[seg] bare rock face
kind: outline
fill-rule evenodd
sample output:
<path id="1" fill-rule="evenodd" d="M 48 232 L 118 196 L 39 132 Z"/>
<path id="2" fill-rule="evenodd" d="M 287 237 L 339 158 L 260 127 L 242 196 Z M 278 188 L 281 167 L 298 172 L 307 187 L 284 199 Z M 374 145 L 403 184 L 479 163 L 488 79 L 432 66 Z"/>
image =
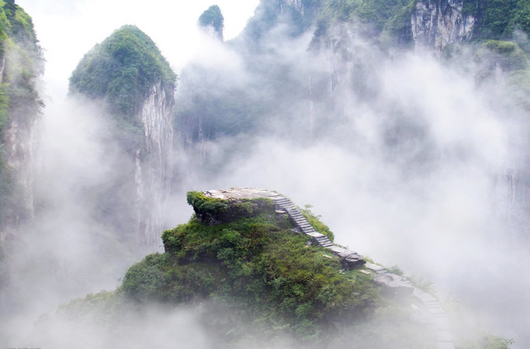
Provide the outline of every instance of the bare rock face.
<path id="1" fill-rule="evenodd" d="M 377 274 L 374 278 L 374 283 L 382 287 L 383 293 L 389 296 L 404 296 L 412 294 L 414 290 L 409 281 L 405 278 L 398 275 L 389 273 L 383 274 Z"/>
<path id="2" fill-rule="evenodd" d="M 158 241 L 160 232 L 163 228 L 163 221 L 172 180 L 172 155 L 173 131 L 171 121 L 173 110 L 173 97 L 158 83 L 151 88 L 151 93 L 144 103 L 139 118 L 143 126 L 144 136 L 143 146 L 137 149 L 135 163 L 136 205 L 137 231 L 148 246 L 154 246 Z"/>
<path id="3" fill-rule="evenodd" d="M 417 49 L 434 49 L 439 52 L 445 48 L 448 44 L 459 42 L 471 38 L 476 19 L 471 14 L 462 14 L 463 0 L 418 0 L 411 18 L 412 29 L 414 42 Z"/>
<path id="4" fill-rule="evenodd" d="M 36 116 L 29 120 L 22 120 L 18 117 L 13 117 L 5 132 L 5 140 L 7 147 L 5 147 L 5 162 L 12 172 L 16 181 L 15 194 L 18 199 L 14 214 L 7 219 L 12 221 L 6 225 L 16 227 L 21 223 L 32 219 L 34 214 L 34 191 L 33 185 L 35 173 L 39 166 L 39 150 L 40 130 L 38 126 L 41 120 Z"/>

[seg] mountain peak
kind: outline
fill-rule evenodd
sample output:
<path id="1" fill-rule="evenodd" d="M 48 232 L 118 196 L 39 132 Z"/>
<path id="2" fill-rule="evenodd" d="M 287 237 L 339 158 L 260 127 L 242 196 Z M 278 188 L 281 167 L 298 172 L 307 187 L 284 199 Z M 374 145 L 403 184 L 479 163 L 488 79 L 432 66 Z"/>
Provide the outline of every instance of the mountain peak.
<path id="1" fill-rule="evenodd" d="M 199 26 L 206 29 L 207 32 L 213 36 L 223 40 L 224 18 L 220 9 L 218 5 L 212 5 L 205 11 L 201 15 L 198 20 Z"/>

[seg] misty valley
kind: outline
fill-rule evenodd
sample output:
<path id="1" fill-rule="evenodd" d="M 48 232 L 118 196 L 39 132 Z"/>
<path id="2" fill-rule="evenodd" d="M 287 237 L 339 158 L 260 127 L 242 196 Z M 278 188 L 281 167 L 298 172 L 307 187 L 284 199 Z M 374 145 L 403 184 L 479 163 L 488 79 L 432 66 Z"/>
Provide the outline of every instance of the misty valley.
<path id="1" fill-rule="evenodd" d="M 58 57 L 46 51 L 29 9 L 11 0 L 0 0 L 0 348 L 254 348 L 469 349 L 517 349 L 530 347 L 530 278 L 527 271 L 530 255 L 530 2 L 518 0 L 261 0 L 240 34 L 227 40 L 222 5 L 207 6 L 190 29 L 198 50 L 181 69 L 174 68 L 175 52 L 164 49 L 136 23 L 124 23 L 80 57 L 69 75 L 67 96 L 50 98 L 44 69 Z M 144 11 L 170 11 L 157 2 Z"/>

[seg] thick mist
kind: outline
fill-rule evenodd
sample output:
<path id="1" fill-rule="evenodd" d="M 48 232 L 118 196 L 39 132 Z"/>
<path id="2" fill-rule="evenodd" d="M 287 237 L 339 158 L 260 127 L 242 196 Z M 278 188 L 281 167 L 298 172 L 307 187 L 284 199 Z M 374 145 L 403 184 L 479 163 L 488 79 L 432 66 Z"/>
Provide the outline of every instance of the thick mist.
<path id="1" fill-rule="evenodd" d="M 517 199 L 514 172 L 524 173 L 524 160 L 529 150 L 523 147 L 528 127 L 526 111 L 516 108 L 503 89 L 507 77 L 498 69 L 493 78 L 478 82 L 476 77 L 485 69 L 473 54 L 464 48 L 459 56 L 449 59 L 438 57 L 429 52 L 397 52 L 389 57 L 368 41 L 362 40 L 353 28 L 346 28 L 348 38 L 340 44 L 348 46 L 347 55 L 339 56 L 344 52 L 323 49 L 318 55 L 310 49 L 310 35 L 294 40 L 273 32 L 265 41 L 263 52 L 246 60 L 253 61 L 236 76 L 232 67 L 227 83 L 217 78 L 213 84 L 201 87 L 214 89 L 214 94 L 230 91 L 235 83 L 247 83 L 249 93 L 257 85 L 262 86 L 250 100 L 268 99 L 277 92 L 266 74 L 252 66 L 288 66 L 290 91 L 282 91 L 287 103 L 269 106 L 274 113 L 256 121 L 260 129 L 251 140 L 244 137 L 224 137 L 212 142 L 204 141 L 187 162 L 181 193 L 176 196 L 174 206 L 184 210 L 184 192 L 239 186 L 261 187 L 280 192 L 301 206 L 308 204 L 336 234 L 336 241 L 387 266 L 398 265 L 408 274 L 434 283 L 442 300 L 460 302 L 460 320 L 516 340 L 514 348 L 524 348 L 530 339 L 527 333 L 530 302 L 526 301 L 530 280 L 524 274 L 530 260 L 526 227 L 527 215 Z M 316 93 L 310 83 L 320 78 L 324 81 Z M 210 75 L 223 76 L 222 68 L 217 71 L 210 66 Z M 182 81 L 180 93 L 186 93 L 186 81 Z M 359 66 L 364 67 L 361 75 L 355 68 Z M 225 163 L 218 158 L 229 158 Z"/>
<path id="2" fill-rule="evenodd" d="M 286 36 L 281 26 L 262 41 L 265 48 L 259 53 L 243 51 L 237 42 L 222 44 L 205 37 L 193 63 L 201 69 L 182 72 L 176 103 L 191 103 L 193 82 L 203 82 L 196 71 L 207 71 L 210 78 L 200 92 L 221 98 L 226 91 L 244 91 L 244 97 L 271 107 L 259 109 L 259 118 L 249 121 L 253 132 L 228 133 L 190 145 L 188 137 L 176 122 L 175 171 L 174 190 L 167 214 L 167 228 L 186 222 L 193 212 L 185 202 L 185 191 L 245 186 L 265 188 L 283 193 L 299 206 L 308 204 L 335 233 L 336 242 L 387 266 L 398 265 L 406 274 L 434 282 L 441 300 L 459 300 L 461 321 L 517 340 L 514 349 L 528 346 L 530 302 L 527 294 L 530 284 L 524 267 L 530 263 L 525 218 L 515 200 L 508 174 L 519 169 L 528 152 L 521 148 L 527 128 L 524 111 L 509 106 L 500 90 L 503 74 L 477 85 L 476 76 L 482 67 L 474 61 L 471 53 L 463 52 L 459 59 L 446 60 L 424 52 L 398 52 L 389 56 L 347 27 L 347 56 L 331 49 L 310 50 L 311 34 L 295 39 Z M 20 309 L 0 331 L 8 346 L 107 348 L 180 347 L 205 348 L 216 347 L 206 327 L 190 309 L 161 309 L 156 305 L 135 316 L 132 310 L 122 333 L 107 332 L 60 318 L 53 321 L 58 304 L 91 293 L 116 288 L 128 267 L 152 251 L 138 248 L 134 236 L 115 230 L 112 222 L 98 220 L 96 197 L 104 192 L 113 193 L 111 184 L 129 164 L 109 135 L 113 126 L 101 106 L 85 101 L 71 100 L 49 103 L 45 111 L 42 141 L 42 170 L 36 180 L 36 219 L 23 231 L 15 249 L 11 295 Z M 273 78 L 283 75 L 287 79 L 282 88 Z"/>

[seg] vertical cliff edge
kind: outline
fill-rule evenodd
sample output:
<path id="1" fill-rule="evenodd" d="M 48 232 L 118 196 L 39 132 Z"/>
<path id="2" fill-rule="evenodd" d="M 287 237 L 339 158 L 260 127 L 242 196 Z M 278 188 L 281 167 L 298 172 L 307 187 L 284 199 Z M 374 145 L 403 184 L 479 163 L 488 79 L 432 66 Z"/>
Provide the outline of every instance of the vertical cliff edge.
<path id="1" fill-rule="evenodd" d="M 111 217 L 115 229 L 121 232 L 135 231 L 143 244 L 152 247 L 157 243 L 170 188 L 172 173 L 171 167 L 173 132 L 171 123 L 174 107 L 174 91 L 176 87 L 176 76 L 152 40 L 135 26 L 124 26 L 116 31 L 102 43 L 97 45 L 84 56 L 70 78 L 70 94 L 74 97 L 103 102 L 116 127 L 112 133 L 112 139 L 117 142 L 128 165 L 121 169 L 114 184 L 114 194 L 100 198 L 103 207 L 99 213 L 103 220 Z M 131 193 L 135 193 L 134 197 L 120 197 L 118 193 Z"/>

